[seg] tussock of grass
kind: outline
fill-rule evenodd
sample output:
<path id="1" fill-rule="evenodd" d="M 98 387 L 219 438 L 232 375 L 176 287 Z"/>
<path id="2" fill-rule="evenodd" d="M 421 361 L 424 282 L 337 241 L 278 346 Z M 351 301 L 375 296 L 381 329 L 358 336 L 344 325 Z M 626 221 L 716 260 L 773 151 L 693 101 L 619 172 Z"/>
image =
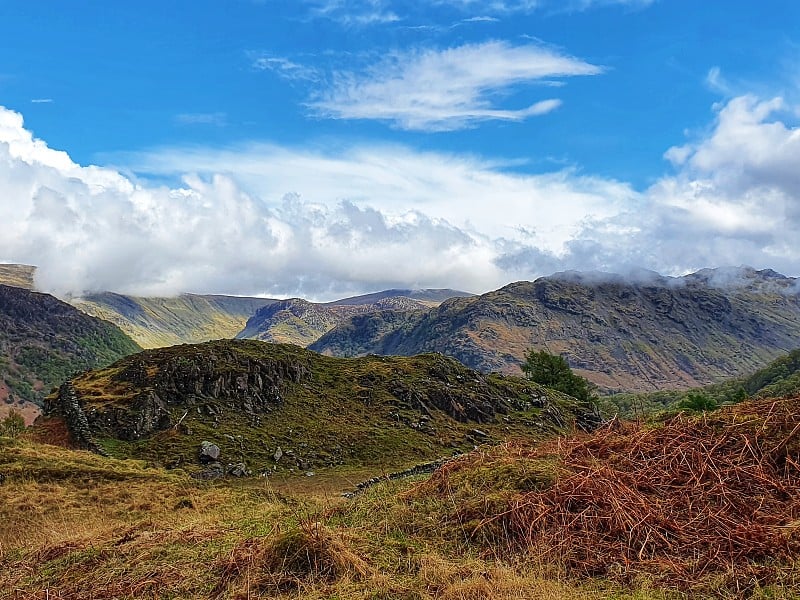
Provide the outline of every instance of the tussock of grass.
<path id="1" fill-rule="evenodd" d="M 370 567 L 354 548 L 354 540 L 352 534 L 334 530 L 319 521 L 308 521 L 284 531 L 280 531 L 267 538 L 245 540 L 237 545 L 222 563 L 218 592 L 233 585 L 239 587 L 246 586 L 245 592 L 279 591 L 289 589 L 300 589 L 305 585 L 320 583 L 329 584 L 346 577 L 361 581 L 370 575 Z"/>

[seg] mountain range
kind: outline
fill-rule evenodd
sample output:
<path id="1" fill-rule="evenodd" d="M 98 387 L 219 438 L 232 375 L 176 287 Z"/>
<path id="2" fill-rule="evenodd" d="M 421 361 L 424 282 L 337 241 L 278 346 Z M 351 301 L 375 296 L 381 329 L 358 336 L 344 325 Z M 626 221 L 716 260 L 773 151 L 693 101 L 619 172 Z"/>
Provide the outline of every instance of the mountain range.
<path id="1" fill-rule="evenodd" d="M 96 294 L 70 300 L 86 313 L 116 324 L 144 348 L 235 338 L 297 344 L 330 356 L 405 355 L 438 351 L 480 371 L 517 374 L 528 349 L 545 349 L 565 356 L 572 367 L 606 393 L 688 388 L 750 373 L 800 345 L 800 282 L 772 271 L 743 268 L 709 269 L 681 277 L 665 277 L 649 272 L 636 272 L 625 277 L 613 274 L 565 272 L 527 282 L 517 282 L 478 296 L 452 290 L 389 290 L 320 304 L 297 298 L 287 300 L 186 294 L 173 298 L 142 298 L 111 293 Z M 0 277 L 32 285 L 32 267 L 3 265 Z"/>
<path id="2" fill-rule="evenodd" d="M 611 274 L 566 272 L 528 282 L 518 282 L 480 296 L 447 300 L 433 309 L 354 316 L 309 346 L 321 353 L 342 356 L 373 354 L 412 355 L 421 352 L 441 352 L 479 370 L 518 373 L 527 349 L 545 349 L 565 356 L 572 367 L 605 391 L 636 391 L 697 386 L 750 372 L 800 345 L 800 299 L 798 281 L 770 270 L 739 269 L 706 270 L 675 279 L 644 272 L 628 278 Z"/>

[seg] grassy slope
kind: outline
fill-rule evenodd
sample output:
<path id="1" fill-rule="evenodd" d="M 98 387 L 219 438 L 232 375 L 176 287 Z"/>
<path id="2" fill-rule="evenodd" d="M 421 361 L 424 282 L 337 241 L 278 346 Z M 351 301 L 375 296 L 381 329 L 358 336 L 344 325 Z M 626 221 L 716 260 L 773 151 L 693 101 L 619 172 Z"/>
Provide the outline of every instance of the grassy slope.
<path id="1" fill-rule="evenodd" d="M 555 561 L 544 561 L 526 552 L 508 554 L 505 543 L 470 536 L 473 524 L 452 519 L 466 510 L 490 511 L 513 499 L 516 494 L 553 482 L 551 469 L 503 455 L 503 448 L 478 452 L 448 471 L 449 488 L 406 482 L 381 485 L 348 502 L 338 496 L 338 487 L 321 484 L 309 491 L 307 478 L 289 479 L 277 485 L 274 479 L 252 479 L 213 484 L 197 482 L 180 473 L 149 469 L 137 461 L 121 461 L 24 440 L 0 439 L 0 472 L 6 476 L 0 491 L 0 598 L 222 598 L 331 598 L 421 600 L 511 599 L 590 600 L 605 598 L 648 600 L 688 597 L 654 587 L 647 577 L 619 584 L 605 578 L 576 578 Z M 793 598 L 797 589 L 788 584 L 750 590 L 755 598 Z M 707 595 L 696 589 L 689 597 L 743 597 L 720 589 L 708 589 Z"/>
<path id="2" fill-rule="evenodd" d="M 231 339 L 243 329 L 247 320 L 260 308 L 275 301 L 267 299 L 185 294 L 172 298 L 146 298 L 104 293 L 77 299 L 71 303 L 88 314 L 102 318 L 116 324 L 144 348 L 153 348 L 185 343 L 197 343 L 215 339 Z"/>
<path id="3" fill-rule="evenodd" d="M 551 415 L 557 409 L 566 427 L 586 408 L 570 398 L 518 378 L 484 377 L 443 356 L 340 358 L 325 357 L 295 346 L 240 340 L 152 350 L 124 359 L 109 368 L 84 374 L 72 381 L 93 422 L 99 423 L 98 440 L 112 456 L 145 458 L 163 465 L 195 466 L 199 442 L 209 439 L 222 449 L 223 462 L 245 462 L 254 472 L 372 467 L 373 472 L 390 471 L 473 448 L 476 442 L 517 437 L 540 437 L 561 429 Z M 139 398 L 146 398 L 154 391 L 168 404 L 172 423 L 182 423 L 136 441 L 124 441 L 117 432 L 102 431 L 104 415 L 117 411 L 135 414 L 129 407 Z M 490 419 L 456 419 L 435 406 L 451 406 L 458 408 L 489 405 L 500 412 Z M 248 410 L 243 403 L 242 385 L 254 395 L 253 381 L 258 377 L 273 382 L 257 393 L 265 399 L 260 409 Z M 534 407 L 537 397 L 546 398 L 547 409 Z M 278 446 L 286 454 L 280 461 L 273 459 Z M 208 389 L 222 390 L 213 398 Z M 196 391 L 198 381 L 206 392 Z M 477 427 L 487 436 L 474 434 Z"/>
<path id="4" fill-rule="evenodd" d="M 657 594 L 629 594 L 608 583 L 574 585 L 542 569 L 478 557 L 446 540 L 408 533 L 406 507 L 396 499 L 397 485 L 383 486 L 347 503 L 330 490 L 319 489 L 314 493 L 294 494 L 291 484 L 278 489 L 268 479 L 214 485 L 199 483 L 186 477 L 144 467 L 139 462 L 114 460 L 28 441 L 0 440 L 0 471 L 7 476 L 0 493 L 0 598 L 36 597 L 63 598 L 232 598 L 261 597 L 318 599 L 329 598 L 429 600 L 451 598 L 587 600 L 610 597 L 658 598 Z"/>
<path id="5" fill-rule="evenodd" d="M 35 271 L 35 267 L 17 264 L 0 264 L 0 284 L 12 286 L 32 290 L 34 286 L 33 276 Z"/>

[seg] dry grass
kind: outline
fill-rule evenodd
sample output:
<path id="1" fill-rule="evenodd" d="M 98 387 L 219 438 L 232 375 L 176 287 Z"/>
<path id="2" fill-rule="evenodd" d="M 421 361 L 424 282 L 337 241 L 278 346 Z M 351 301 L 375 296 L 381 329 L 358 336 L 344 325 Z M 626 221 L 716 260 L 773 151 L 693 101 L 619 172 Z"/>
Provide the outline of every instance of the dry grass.
<path id="1" fill-rule="evenodd" d="M 797 458 L 800 447 L 800 400 L 746 405 L 703 420 L 680 418 L 650 430 L 621 424 L 589 437 L 566 439 L 537 448 L 517 444 L 481 451 L 447 465 L 426 482 L 396 482 L 374 487 L 348 503 L 329 493 L 309 494 L 306 478 L 298 479 L 303 494 L 293 493 L 289 479 L 277 490 L 264 478 L 210 485 L 130 461 L 119 461 L 26 440 L 0 440 L 0 570 L 0 598 L 100 599 L 123 598 L 242 598 L 391 600 L 591 600 L 595 599 L 642 600 L 718 597 L 798 598 L 797 533 Z M 697 576 L 688 586 L 680 567 Z"/>
<path id="2" fill-rule="evenodd" d="M 537 447 L 513 443 L 486 455 L 472 455 L 441 468 L 431 479 L 406 495 L 409 502 L 431 503 L 431 497 L 453 505 L 442 513 L 449 528 L 462 527 L 470 539 L 482 542 L 489 552 L 520 552 L 543 564 L 560 564 L 573 576 L 611 578 L 628 583 L 644 575 L 661 585 L 698 592 L 706 587 L 738 598 L 768 584 L 800 591 L 794 562 L 800 550 L 800 398 L 749 403 L 698 418 L 678 416 L 660 426 L 648 428 L 616 421 L 593 435 L 564 439 Z M 459 500 L 466 482 L 505 469 L 519 472 L 521 464 L 555 461 L 556 478 L 519 483 L 498 502 L 481 505 Z"/>
<path id="3" fill-rule="evenodd" d="M 284 531 L 278 531 L 267 537 L 244 540 L 233 549 L 226 560 L 221 561 L 219 581 L 216 590 L 218 594 L 225 590 L 237 589 L 248 598 L 254 592 L 297 590 L 318 584 L 330 584 L 345 579 L 364 581 L 373 573 L 363 557 L 353 549 L 356 541 L 352 534 L 344 531 L 336 531 L 318 521 L 307 521 Z"/>
<path id="4" fill-rule="evenodd" d="M 357 501 L 346 503 L 336 496 L 292 496 L 285 481 L 281 493 L 274 491 L 267 480 L 252 480 L 221 485 L 204 484 L 182 476 L 144 467 L 136 461 L 119 461 L 26 440 L 0 441 L 0 473 L 7 475 L 0 487 L 0 598 L 82 599 L 141 598 L 326 598 L 434 600 L 479 598 L 493 600 L 542 597 L 567 600 L 604 597 L 598 592 L 539 577 L 531 569 L 448 552 L 448 544 L 424 532 L 402 539 L 408 505 L 397 501 L 398 484 L 373 489 Z"/>

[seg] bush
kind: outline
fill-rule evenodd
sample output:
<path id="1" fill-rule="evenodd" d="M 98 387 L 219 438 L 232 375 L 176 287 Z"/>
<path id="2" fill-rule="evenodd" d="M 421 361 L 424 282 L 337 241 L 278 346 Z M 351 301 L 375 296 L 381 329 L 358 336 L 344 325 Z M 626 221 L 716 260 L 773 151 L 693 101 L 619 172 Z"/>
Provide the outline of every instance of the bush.
<path id="1" fill-rule="evenodd" d="M 701 392 L 689 392 L 686 396 L 678 405 L 678 410 L 685 410 L 697 412 L 704 412 L 716 410 L 720 406 L 718 402 Z"/>
<path id="2" fill-rule="evenodd" d="M 552 354 L 546 351 L 537 351 L 531 350 L 527 355 L 522 369 L 526 377 L 532 381 L 564 393 L 584 402 L 594 401 L 594 386 L 586 379 L 573 373 L 567 361 L 562 356 Z"/>
<path id="3" fill-rule="evenodd" d="M 22 414 L 12 408 L 7 417 L 6 417 L 0 421 L 0 436 L 12 437 L 16 437 L 25 430 L 25 422 Z"/>

